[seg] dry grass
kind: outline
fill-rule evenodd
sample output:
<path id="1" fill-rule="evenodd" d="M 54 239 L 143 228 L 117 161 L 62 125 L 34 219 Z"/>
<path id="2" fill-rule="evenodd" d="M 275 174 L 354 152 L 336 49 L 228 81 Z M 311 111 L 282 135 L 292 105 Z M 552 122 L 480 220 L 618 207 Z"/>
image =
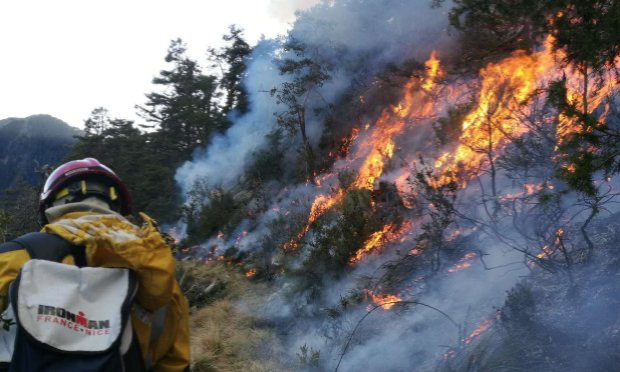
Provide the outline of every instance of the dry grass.
<path id="1" fill-rule="evenodd" d="M 275 362 L 277 341 L 268 329 L 258 327 L 253 317 L 236 305 L 241 302 L 248 304 L 258 302 L 262 289 L 260 285 L 249 282 L 242 274 L 220 262 L 206 265 L 184 262 L 179 265 L 181 277 L 185 272 L 185 283 L 194 288 L 190 291 L 195 300 L 190 319 L 191 339 L 192 371 L 207 372 L 215 371 L 220 372 L 245 371 L 252 372 L 283 371 Z M 205 290 L 211 286 L 212 290 L 206 296 L 200 292 Z"/>

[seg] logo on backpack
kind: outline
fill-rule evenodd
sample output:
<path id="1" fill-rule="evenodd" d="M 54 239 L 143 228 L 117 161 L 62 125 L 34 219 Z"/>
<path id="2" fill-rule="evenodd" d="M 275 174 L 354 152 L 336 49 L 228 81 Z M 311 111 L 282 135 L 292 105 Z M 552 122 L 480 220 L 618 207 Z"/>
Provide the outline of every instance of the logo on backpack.
<path id="1" fill-rule="evenodd" d="M 44 305 L 39 304 L 36 319 L 37 322 L 50 323 L 55 323 L 78 333 L 82 333 L 87 336 L 97 336 L 108 335 L 111 333 L 110 324 L 110 320 L 93 320 L 86 318 L 86 315 L 82 311 L 78 311 L 77 314 L 62 308 Z"/>

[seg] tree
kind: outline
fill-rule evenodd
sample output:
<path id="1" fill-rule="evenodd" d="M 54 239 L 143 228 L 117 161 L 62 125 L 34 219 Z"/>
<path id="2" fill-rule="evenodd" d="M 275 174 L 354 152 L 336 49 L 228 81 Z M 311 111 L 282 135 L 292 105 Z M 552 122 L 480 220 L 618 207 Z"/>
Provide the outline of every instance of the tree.
<path id="1" fill-rule="evenodd" d="M 189 158 L 196 147 L 206 145 L 214 132 L 222 130 L 224 126 L 221 110 L 218 105 L 217 77 L 208 75 L 204 75 L 198 63 L 186 56 L 186 47 L 180 38 L 172 41 L 165 60 L 173 65 L 173 69 L 161 71 L 159 76 L 153 79 L 153 84 L 163 87 L 164 92 L 153 92 L 146 95 L 147 99 L 145 106 L 136 106 L 141 116 L 149 122 L 156 125 L 158 135 L 153 138 L 159 142 L 160 149 L 169 155 L 182 155 L 176 158 L 181 161 Z"/>
<path id="2" fill-rule="evenodd" d="M 6 210 L 2 209 L 0 209 L 0 243 L 5 243 L 10 233 L 10 227 L 12 220 L 10 215 Z"/>
<path id="3" fill-rule="evenodd" d="M 528 31 L 532 41 L 541 43 L 544 36 L 551 35 L 547 40 L 551 45 L 563 68 L 571 69 L 581 77 L 581 92 L 570 92 L 565 78 L 550 84 L 547 90 L 549 103 L 557 109 L 556 128 L 565 128 L 557 147 L 556 176 L 577 193 L 582 203 L 590 212 L 580 229 L 591 256 L 594 247 L 588 236 L 586 229 L 596 215 L 604 208 L 603 203 L 610 201 L 610 192 L 600 182 L 596 182 L 597 174 L 609 177 L 620 172 L 620 130 L 614 123 L 618 118 L 603 117 L 595 111 L 605 105 L 615 113 L 614 97 L 603 97 L 616 88 L 603 89 L 616 83 L 617 75 L 616 62 L 620 54 L 620 36 L 617 31 L 620 27 L 620 3 L 614 0 L 554 0 L 542 2 L 527 0 L 456 0 L 451 13 L 451 23 L 464 33 L 484 32 L 505 35 Z"/>
<path id="4" fill-rule="evenodd" d="M 159 143 L 153 139 L 158 133 L 142 133 L 132 121 L 110 117 L 105 109 L 96 109 L 86 123 L 97 123 L 96 128 L 103 128 L 100 132 L 86 131 L 85 135 L 77 137 L 77 142 L 66 160 L 71 160 L 94 157 L 114 170 L 124 182 L 133 196 L 134 212 L 145 212 L 159 219 L 170 220 L 175 219 L 175 204 L 178 200 L 178 194 L 173 180 L 176 167 L 176 160 L 170 158 L 170 153 L 159 151 Z"/>
<path id="5" fill-rule="evenodd" d="M 489 59 L 500 58 L 518 49 L 528 49 L 532 47 L 537 35 L 534 31 L 532 23 L 540 23 L 539 17 L 543 16 L 539 8 L 548 3 L 531 0 L 453 0 L 454 5 L 450 11 L 449 16 L 451 25 L 461 32 L 462 51 L 466 60 L 484 62 Z M 434 0 L 435 5 L 441 4 L 444 0 Z M 473 64 L 476 68 L 480 66 Z"/>
<path id="6" fill-rule="evenodd" d="M 323 84 L 331 79 L 329 72 L 332 68 L 328 63 L 319 63 L 319 52 L 315 47 L 311 48 L 295 38 L 291 37 L 284 46 L 285 52 L 293 53 L 294 57 L 283 58 L 279 65 L 281 75 L 291 75 L 291 80 L 283 83 L 277 88 L 272 89 L 271 94 L 276 97 L 277 103 L 285 106 L 284 112 L 276 113 L 277 123 L 292 135 L 300 133 L 303 145 L 303 153 L 306 169 L 306 180 L 314 182 L 316 169 L 314 152 L 307 133 L 307 122 L 309 113 L 313 109 L 315 115 L 321 111 L 320 107 L 311 107 L 313 97 L 324 103 L 319 91 Z"/>
<path id="7" fill-rule="evenodd" d="M 68 157 L 72 159 L 79 159 L 87 157 L 94 157 L 102 161 L 106 156 L 107 152 L 104 143 L 105 138 L 104 135 L 105 130 L 109 127 L 110 118 L 107 109 L 100 107 L 93 110 L 89 118 L 84 121 L 84 135 L 74 137 L 78 140 L 71 150 L 71 151 Z"/>
<path id="8" fill-rule="evenodd" d="M 5 191 L 0 195 L 0 226 L 0 241 L 7 241 L 18 237 L 24 234 L 35 231 L 40 229 L 38 210 L 39 195 L 36 189 L 23 180 L 18 180 L 13 188 Z"/>
<path id="9" fill-rule="evenodd" d="M 233 25 L 229 29 L 229 34 L 223 36 L 223 40 L 230 44 L 219 50 L 213 49 L 208 50 L 211 58 L 222 70 L 222 77 L 220 81 L 220 86 L 224 89 L 226 97 L 226 102 L 223 108 L 224 113 L 228 114 L 234 111 L 244 114 L 248 111 L 249 105 L 247 93 L 242 83 L 244 77 L 247 69 L 246 62 L 251 55 L 252 49 L 243 37 L 244 30 Z"/>

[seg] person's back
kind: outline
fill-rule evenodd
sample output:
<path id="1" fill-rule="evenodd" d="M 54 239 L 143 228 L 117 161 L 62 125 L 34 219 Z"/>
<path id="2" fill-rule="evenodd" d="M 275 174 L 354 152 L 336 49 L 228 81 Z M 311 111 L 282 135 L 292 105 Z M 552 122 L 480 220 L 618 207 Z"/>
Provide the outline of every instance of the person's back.
<path id="1" fill-rule="evenodd" d="M 61 165 L 49 178 L 41 197 L 40 214 L 45 225 L 39 238 L 32 235 L 0 246 L 0 304 L 4 310 L 8 305 L 7 296 L 11 286 L 11 297 L 16 296 L 9 310 L 15 310 L 19 327 L 15 350 L 0 352 L 13 357 L 12 370 L 26 368 L 15 359 L 22 358 L 20 332 L 30 324 L 21 318 L 19 311 L 25 312 L 27 307 L 20 304 L 32 302 L 25 296 L 31 296 L 28 279 L 36 283 L 37 270 L 54 270 L 64 272 L 48 276 L 61 278 L 77 275 L 87 283 L 91 275 L 122 275 L 113 270 L 128 269 L 132 274 L 127 279 L 135 277 L 137 291 L 126 299 L 132 302 L 126 321 L 118 323 L 130 328 L 135 339 L 134 348 L 147 369 L 157 371 L 181 371 L 189 368 L 188 305 L 174 277 L 174 261 L 172 253 L 153 220 L 143 214 L 144 226 L 139 228 L 123 217 L 131 212 L 131 198 L 126 188 L 113 172 L 92 158 Z M 76 269 L 37 262 L 38 251 L 46 252 L 51 243 L 45 243 L 45 237 L 52 235 L 55 239 L 61 253 L 56 260 L 64 264 L 77 265 Z M 55 322 L 66 328 L 67 321 L 74 320 L 61 316 L 71 311 L 62 307 L 41 305 L 37 320 Z M 52 352 L 60 341 L 56 340 L 47 331 L 43 332 L 43 352 Z M 127 355 L 131 345 L 124 345 L 125 333 L 110 341 Z M 106 333 L 92 331 L 98 324 L 109 325 L 104 319 L 84 328 L 85 335 Z M 72 296 L 87 302 L 94 301 L 88 291 L 84 288 L 81 294 Z M 27 264 L 28 269 L 19 274 L 26 279 L 17 281 L 20 285 L 11 285 L 22 267 Z M 67 344 L 66 329 L 53 330 Z M 51 365 L 37 366 L 37 370 L 62 370 Z M 28 240 L 43 242 L 36 247 L 26 247 Z M 99 271 L 79 269 L 84 266 L 95 268 L 116 268 Z M 5 330 L 3 337 L 10 340 L 10 334 Z M 26 357 L 25 365 L 33 366 Z M 21 298 L 12 292 L 22 292 Z M 79 351 L 86 356 L 90 351 Z M 102 308 L 112 304 L 101 303 Z M 45 351 L 51 344 L 51 351 Z M 99 291 L 108 291 L 103 287 Z"/>

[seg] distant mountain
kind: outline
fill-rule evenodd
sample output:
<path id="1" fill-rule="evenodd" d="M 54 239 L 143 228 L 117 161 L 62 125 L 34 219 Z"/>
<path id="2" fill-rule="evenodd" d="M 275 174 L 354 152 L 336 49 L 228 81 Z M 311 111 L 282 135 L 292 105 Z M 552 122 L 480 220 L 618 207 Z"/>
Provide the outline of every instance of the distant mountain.
<path id="1" fill-rule="evenodd" d="M 41 165 L 45 164 L 56 165 L 67 155 L 75 140 L 73 136 L 81 134 L 81 131 L 54 117 L 47 115 L 35 115 L 25 118 L 9 118 L 0 120 L 0 190 L 10 188 L 20 179 L 34 185 L 39 183 L 38 175 L 34 172 L 37 162 Z"/>

